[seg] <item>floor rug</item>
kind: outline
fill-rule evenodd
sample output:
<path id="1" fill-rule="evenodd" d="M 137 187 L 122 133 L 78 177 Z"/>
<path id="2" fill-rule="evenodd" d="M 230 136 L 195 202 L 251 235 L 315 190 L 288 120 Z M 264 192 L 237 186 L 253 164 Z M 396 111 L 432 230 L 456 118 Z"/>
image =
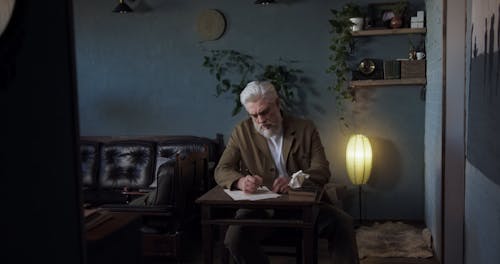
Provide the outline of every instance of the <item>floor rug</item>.
<path id="1" fill-rule="evenodd" d="M 372 226 L 361 226 L 356 231 L 356 236 L 360 258 L 373 257 L 395 257 L 418 258 L 428 258 L 433 256 L 431 245 L 431 238 L 430 231 L 426 228 L 420 228 L 401 222 L 389 222 L 379 223 L 375 222 Z"/>
<path id="2" fill-rule="evenodd" d="M 371 257 L 361 260 L 361 264 L 439 264 L 439 260 L 438 262 L 434 257 L 432 258 L 398 258 L 400 257 L 394 258 L 386 258 Z"/>

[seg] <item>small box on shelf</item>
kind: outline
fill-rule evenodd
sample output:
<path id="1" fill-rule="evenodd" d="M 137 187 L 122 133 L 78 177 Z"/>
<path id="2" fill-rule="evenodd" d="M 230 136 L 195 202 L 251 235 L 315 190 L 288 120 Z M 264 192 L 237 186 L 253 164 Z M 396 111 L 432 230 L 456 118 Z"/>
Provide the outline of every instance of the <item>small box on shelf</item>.
<path id="1" fill-rule="evenodd" d="M 385 60 L 384 63 L 384 70 L 383 68 L 384 75 L 384 79 L 399 79 L 400 77 L 400 62 L 396 60 Z"/>
<path id="2" fill-rule="evenodd" d="M 424 21 L 424 17 L 425 13 L 424 11 L 417 11 L 417 17 L 420 21 Z"/>
<path id="3" fill-rule="evenodd" d="M 422 22 L 411 22 L 411 28 L 424 28 L 424 23 Z"/>
<path id="4" fill-rule="evenodd" d="M 411 17 L 410 23 L 410 27 L 413 28 L 424 28 L 424 15 L 425 15 L 424 11 L 418 11 L 416 16 Z"/>
<path id="5" fill-rule="evenodd" d="M 401 63 L 401 79 L 414 78 L 425 78 L 426 72 L 426 60 L 402 60 Z"/>

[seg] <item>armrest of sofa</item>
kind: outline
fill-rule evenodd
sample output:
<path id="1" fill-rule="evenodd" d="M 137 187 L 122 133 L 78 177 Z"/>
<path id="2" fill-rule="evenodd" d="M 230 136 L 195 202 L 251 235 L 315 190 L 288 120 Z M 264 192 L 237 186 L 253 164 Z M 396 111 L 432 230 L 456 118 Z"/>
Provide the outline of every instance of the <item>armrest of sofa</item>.
<path id="1" fill-rule="evenodd" d="M 125 197 L 127 204 L 138 198 L 144 197 L 146 195 L 150 192 L 154 190 L 154 188 L 149 188 L 133 190 L 128 190 L 128 188 L 124 188 L 121 192 L 121 194 Z"/>
<path id="2" fill-rule="evenodd" d="M 153 215 L 172 216 L 173 214 L 173 207 L 168 205 L 156 206 L 143 206 L 139 205 L 119 204 L 104 204 L 100 206 L 100 208 L 105 209 L 109 211 L 116 212 L 134 212 L 143 215 Z"/>

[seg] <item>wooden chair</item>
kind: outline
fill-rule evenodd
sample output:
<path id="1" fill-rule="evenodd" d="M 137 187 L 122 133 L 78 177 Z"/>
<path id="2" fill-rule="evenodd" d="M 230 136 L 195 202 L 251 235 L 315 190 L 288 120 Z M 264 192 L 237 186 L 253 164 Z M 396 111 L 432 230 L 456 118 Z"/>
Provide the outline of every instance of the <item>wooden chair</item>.
<path id="1" fill-rule="evenodd" d="M 272 231 L 272 234 L 261 242 L 261 246 L 266 254 L 269 256 L 288 256 L 295 257 L 296 263 L 302 263 L 302 235 L 299 229 L 284 227 Z M 225 234 L 227 230 L 227 226 L 220 226 L 218 237 L 219 243 L 218 243 L 221 260 L 221 263 L 226 264 L 232 263 L 231 260 L 232 258 L 228 249 L 225 247 L 224 242 Z M 317 237 L 314 241 L 314 246 L 315 250 L 313 254 L 314 258 L 313 262 L 317 264 L 317 242 L 319 238 Z"/>
<path id="2" fill-rule="evenodd" d="M 288 256 L 295 257 L 296 263 L 302 263 L 302 244 L 301 236 L 300 232 L 294 232 L 296 235 L 286 236 L 289 240 L 281 239 L 272 239 L 272 238 L 264 240 L 261 245 L 265 253 L 269 256 Z M 231 256 L 229 250 L 223 245 L 223 241 L 225 232 L 221 230 L 219 237 L 222 238 L 219 242 L 219 248 L 221 263 L 226 264 L 231 263 Z M 317 252 L 314 252 L 314 262 L 317 263 Z M 317 251 L 317 238 L 316 241 L 315 247 Z"/>
<path id="3" fill-rule="evenodd" d="M 158 187 L 139 199 L 146 199 L 146 204 L 139 205 L 135 204 L 108 204 L 101 206 L 108 210 L 118 212 L 133 212 L 141 215 L 143 224 L 142 230 L 143 252 L 144 257 L 170 257 L 180 262 L 189 244 L 185 243 L 186 237 L 193 235 L 189 232 L 196 232 L 199 225 L 199 210 L 196 206 L 195 201 L 209 186 L 203 186 L 208 183 L 208 147 L 203 151 L 177 154 L 174 163 L 160 165 L 158 173 Z M 133 192 L 123 192 L 131 198 L 145 194 Z"/>

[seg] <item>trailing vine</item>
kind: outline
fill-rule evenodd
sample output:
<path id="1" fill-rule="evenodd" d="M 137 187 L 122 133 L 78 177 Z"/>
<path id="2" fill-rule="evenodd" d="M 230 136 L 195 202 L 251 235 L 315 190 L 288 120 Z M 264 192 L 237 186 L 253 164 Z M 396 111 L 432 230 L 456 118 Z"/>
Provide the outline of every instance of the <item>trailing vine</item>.
<path id="1" fill-rule="evenodd" d="M 329 48 L 332 54 L 329 57 L 331 64 L 326 72 L 334 75 L 335 81 L 327 88 L 335 92 L 335 96 L 336 108 L 341 115 L 340 119 L 343 121 L 345 126 L 348 126 L 343 115 L 344 110 L 344 101 L 354 101 L 354 97 L 352 89 L 347 84 L 351 70 L 349 63 L 355 44 L 352 34 L 351 28 L 354 24 L 349 19 L 353 17 L 358 17 L 362 16 L 360 8 L 357 4 L 347 3 L 340 11 L 332 8 L 332 19 L 329 20 L 331 27 L 331 44 Z"/>

